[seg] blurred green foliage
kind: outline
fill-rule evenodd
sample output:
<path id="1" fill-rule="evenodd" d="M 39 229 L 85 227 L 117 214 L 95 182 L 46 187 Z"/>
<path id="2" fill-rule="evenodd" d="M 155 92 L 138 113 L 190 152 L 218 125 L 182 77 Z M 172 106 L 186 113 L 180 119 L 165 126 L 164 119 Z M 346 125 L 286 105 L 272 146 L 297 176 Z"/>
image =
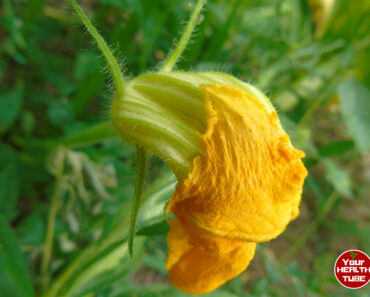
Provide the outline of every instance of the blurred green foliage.
<path id="1" fill-rule="evenodd" d="M 130 261 L 127 251 L 128 216 L 134 188 L 134 148 L 118 139 L 107 121 L 112 92 L 104 61 L 67 2 L 48 0 L 2 0 L 0 26 L 0 295 L 6 297 L 57 296 L 69 297 L 86 296 L 112 297 L 135 296 L 186 296 L 169 285 L 164 268 L 166 253 L 165 233 L 168 229 L 162 218 L 162 208 L 170 198 L 176 181 L 163 162 L 154 156 L 150 160 L 147 177 L 147 188 L 139 218 L 134 260 Z M 306 181 L 300 216 L 279 239 L 258 246 L 256 257 L 247 271 L 208 296 L 226 297 L 239 296 L 370 296 L 369 286 L 358 290 L 348 290 L 338 284 L 333 274 L 334 261 L 342 251 L 355 248 L 370 253 L 370 188 L 370 1 L 337 0 L 327 19 L 319 19 L 324 25 L 319 37 L 315 32 L 319 24 L 311 22 L 321 1 L 291 0 L 235 0 L 231 1 L 209 0 L 202 14 L 192 41 L 178 65 L 179 69 L 195 71 L 218 70 L 230 73 L 257 86 L 267 93 L 280 113 L 281 120 L 296 146 L 307 153 L 305 161 L 310 173 Z M 155 69 L 173 45 L 173 38 L 178 37 L 195 3 L 191 1 L 81 0 L 79 2 L 119 57 L 126 75 L 130 77 Z M 60 180 L 51 260 L 46 271 L 40 273 L 50 208 L 56 181 Z M 58 173 L 58 161 L 63 163 L 63 171 Z"/>

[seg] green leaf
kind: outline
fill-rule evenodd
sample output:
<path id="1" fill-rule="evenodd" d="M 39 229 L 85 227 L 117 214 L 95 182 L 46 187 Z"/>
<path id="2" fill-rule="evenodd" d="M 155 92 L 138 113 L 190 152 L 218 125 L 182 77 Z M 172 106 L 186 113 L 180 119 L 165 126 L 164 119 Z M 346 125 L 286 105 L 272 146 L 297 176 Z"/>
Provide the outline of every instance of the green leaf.
<path id="1" fill-rule="evenodd" d="M 12 126 L 16 119 L 21 109 L 22 103 L 22 98 L 21 93 L 19 90 L 15 89 L 10 91 L 9 91 L 1 95 L 0 96 L 0 134 L 3 134 L 5 132 Z"/>
<path id="2" fill-rule="evenodd" d="M 0 173 L 0 215 L 2 215 L 8 220 L 13 219 L 17 214 L 16 203 L 18 199 L 19 193 L 19 187 L 18 176 L 14 165 L 9 165 L 3 169 Z"/>
<path id="3" fill-rule="evenodd" d="M 77 148 L 92 145 L 110 139 L 115 138 L 117 135 L 110 121 L 109 121 L 98 124 L 94 126 L 89 127 L 84 130 L 66 136 L 59 141 L 60 144 L 68 147 L 69 148 Z"/>
<path id="4" fill-rule="evenodd" d="M 79 80 L 83 79 L 84 78 L 97 69 L 101 67 L 103 63 L 102 62 L 99 58 L 98 54 L 96 52 L 92 51 L 87 51 L 89 52 L 81 52 L 77 54 L 74 71 L 74 76 Z"/>
<path id="5" fill-rule="evenodd" d="M 34 114 L 31 111 L 27 110 L 26 110 L 22 113 L 21 118 L 21 126 L 23 131 L 26 135 L 30 135 L 34 131 L 36 122 Z"/>
<path id="6" fill-rule="evenodd" d="M 72 106 L 70 102 L 63 100 L 53 99 L 49 104 L 48 115 L 51 122 L 55 125 L 65 129 L 68 124 L 72 122 L 73 118 Z"/>
<path id="7" fill-rule="evenodd" d="M 85 112 L 86 106 L 93 97 L 100 92 L 101 89 L 104 84 L 105 73 L 96 71 L 82 81 L 81 85 L 78 88 L 78 90 L 72 99 L 72 109 L 75 116 L 79 115 Z"/>
<path id="8" fill-rule="evenodd" d="M 352 195 L 352 184 L 351 179 L 349 173 L 345 170 L 339 167 L 338 166 L 334 161 L 327 159 L 323 159 L 322 162 L 325 168 L 326 172 L 326 178 L 332 185 L 337 192 L 342 195 L 346 197 L 351 197 Z"/>
<path id="9" fill-rule="evenodd" d="M 143 256 L 142 261 L 142 265 L 146 266 L 147 267 L 156 271 L 164 276 L 168 275 L 167 274 L 167 272 L 165 268 L 166 264 L 165 266 L 166 259 L 165 255 L 161 255 L 160 257 L 157 253 L 147 253 Z"/>
<path id="10" fill-rule="evenodd" d="M 99 257 L 89 265 L 84 266 L 80 271 L 78 271 L 70 287 L 63 296 L 68 297 L 82 297 L 91 292 L 98 292 L 103 289 L 108 287 L 123 277 L 138 266 L 141 260 L 141 255 L 143 252 L 144 239 L 139 239 L 135 241 L 135 250 L 138 255 L 133 262 L 128 255 L 127 242 L 125 242 L 114 249 L 102 257 Z"/>
<path id="11" fill-rule="evenodd" d="M 147 236 L 151 236 L 164 235 L 168 233 L 170 228 L 169 227 L 166 220 L 161 220 L 161 221 L 153 223 L 149 225 L 147 225 L 140 227 L 136 234 L 137 235 Z"/>
<path id="12" fill-rule="evenodd" d="M 361 153 L 366 154 L 364 153 L 370 152 L 370 90 L 364 85 L 352 77 L 340 83 L 338 87 L 338 93 L 340 101 L 340 110 L 346 124 L 348 130 L 352 136 Z"/>
<path id="13" fill-rule="evenodd" d="M 339 141 L 334 141 L 325 145 L 321 146 L 318 150 L 319 154 L 324 157 L 327 157 L 335 155 L 341 155 L 353 149 L 354 145 L 353 141 L 349 140 L 343 140 Z"/>
<path id="14" fill-rule="evenodd" d="M 10 146 L 9 145 L 4 143 L 0 143 L 0 165 L 1 163 L 2 167 L 6 167 L 8 165 L 14 165 L 16 164 L 18 160 L 17 156 L 17 152 Z"/>
<path id="15" fill-rule="evenodd" d="M 29 274 L 20 248 L 15 235 L 6 222 L 4 218 L 0 215 L 0 290 L 1 296 L 12 297 L 33 297 L 34 294 Z"/>
<path id="16" fill-rule="evenodd" d="M 44 218 L 44 214 L 39 211 L 34 211 L 20 223 L 17 227 L 17 233 L 20 240 L 22 244 L 27 245 L 41 246 L 45 240 L 46 234 L 46 226 Z"/>
<path id="17" fill-rule="evenodd" d="M 242 275 L 244 274 L 241 274 L 228 281 L 225 285 L 225 289 L 226 289 L 231 292 L 238 296 L 243 296 L 243 292 L 244 290 L 243 288 L 244 284 L 244 280 L 242 279 Z"/>

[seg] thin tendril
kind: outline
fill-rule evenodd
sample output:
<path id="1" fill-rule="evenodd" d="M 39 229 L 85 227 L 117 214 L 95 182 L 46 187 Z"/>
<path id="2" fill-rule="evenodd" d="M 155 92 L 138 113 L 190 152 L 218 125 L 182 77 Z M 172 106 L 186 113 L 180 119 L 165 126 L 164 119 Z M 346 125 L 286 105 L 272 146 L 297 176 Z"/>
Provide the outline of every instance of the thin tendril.
<path id="1" fill-rule="evenodd" d="M 116 92 L 116 96 L 119 97 L 123 96 L 125 83 L 123 76 L 118 63 L 109 47 L 103 38 L 84 13 L 75 0 L 69 0 L 74 9 L 78 15 L 89 32 L 96 42 L 100 51 L 101 51 L 105 58 L 113 78 Z"/>
<path id="2" fill-rule="evenodd" d="M 198 1 L 193 11 L 189 21 L 179 41 L 175 47 L 172 52 L 169 53 L 160 70 L 161 71 L 166 72 L 171 71 L 173 67 L 176 63 L 180 57 L 184 50 L 188 44 L 193 32 L 196 25 L 205 0 L 198 0 Z"/>

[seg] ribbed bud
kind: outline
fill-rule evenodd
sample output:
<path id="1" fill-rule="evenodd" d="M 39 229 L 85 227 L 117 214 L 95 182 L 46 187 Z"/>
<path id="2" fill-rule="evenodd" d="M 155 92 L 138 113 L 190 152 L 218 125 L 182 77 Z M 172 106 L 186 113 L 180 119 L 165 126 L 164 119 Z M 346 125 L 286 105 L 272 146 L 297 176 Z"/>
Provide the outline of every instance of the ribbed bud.
<path id="1" fill-rule="evenodd" d="M 236 87 L 248 93 L 265 105 L 269 113 L 275 110 L 268 98 L 261 92 L 251 85 L 243 82 L 227 74 L 215 72 L 192 73 L 186 72 L 166 72 L 164 73 L 152 73 L 144 74 L 132 80 L 126 85 L 124 95 L 114 99 L 111 112 L 114 125 L 122 138 L 133 144 L 137 144 L 158 155 L 167 162 L 178 178 L 183 179 L 192 169 L 194 157 L 204 154 L 204 149 L 200 141 L 199 134 L 203 134 L 206 129 L 206 119 L 203 95 L 200 85 L 216 83 Z"/>

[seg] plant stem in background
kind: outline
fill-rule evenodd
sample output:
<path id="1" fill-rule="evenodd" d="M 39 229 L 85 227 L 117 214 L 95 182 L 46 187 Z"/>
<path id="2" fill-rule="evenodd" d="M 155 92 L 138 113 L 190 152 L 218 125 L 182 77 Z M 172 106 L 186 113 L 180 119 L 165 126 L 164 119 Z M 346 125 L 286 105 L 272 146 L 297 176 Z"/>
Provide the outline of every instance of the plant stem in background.
<path id="1" fill-rule="evenodd" d="M 51 287 L 41 296 L 44 297 L 52 297 L 57 296 L 58 292 L 61 288 L 67 281 L 79 266 L 84 259 L 86 255 L 89 251 L 90 250 L 86 249 L 77 257 L 67 269 L 65 269 L 60 277 L 52 283 Z"/>
<path id="2" fill-rule="evenodd" d="M 58 148 L 55 154 L 56 161 L 55 168 L 55 172 L 56 178 L 53 195 L 51 201 L 49 216 L 48 218 L 47 231 L 43 252 L 42 258 L 41 269 L 42 282 L 44 286 L 47 286 L 48 280 L 46 276 L 51 257 L 53 247 L 53 243 L 55 224 L 56 215 L 58 207 L 58 201 L 61 191 L 62 182 L 64 166 L 64 148 Z"/>
<path id="3" fill-rule="evenodd" d="M 205 0 L 198 0 L 194 10 L 193 11 L 189 21 L 186 26 L 184 31 L 179 41 L 175 47 L 172 52 L 169 53 L 160 70 L 161 71 L 166 72 L 171 71 L 173 67 L 176 63 L 180 57 L 184 50 L 188 44 L 193 32 L 196 25 Z"/>
<path id="4" fill-rule="evenodd" d="M 325 102 L 332 96 L 335 90 L 338 80 L 342 73 L 341 71 L 338 71 L 328 82 L 324 89 L 322 91 L 319 96 L 308 108 L 300 120 L 298 124 L 301 127 L 306 126 L 309 121 L 313 115 L 322 105 Z"/>
<path id="5" fill-rule="evenodd" d="M 295 255 L 302 247 L 317 229 L 323 220 L 329 213 L 337 200 L 339 196 L 337 192 L 334 190 L 329 197 L 323 206 L 318 214 L 306 229 L 306 230 L 298 239 L 280 258 L 280 263 L 285 263 Z"/>
<path id="6" fill-rule="evenodd" d="M 118 63 L 112 52 L 107 44 L 103 38 L 98 32 L 97 30 L 90 21 L 76 2 L 75 0 L 69 0 L 74 9 L 91 35 L 97 43 L 98 47 L 104 56 L 109 68 L 114 81 L 115 88 L 116 94 L 114 95 L 119 97 L 123 96 L 125 83 L 123 76 Z"/>
<path id="7" fill-rule="evenodd" d="M 130 218 L 130 222 L 128 240 L 128 248 L 130 256 L 133 257 L 133 243 L 135 235 L 135 230 L 137 218 L 140 206 L 140 201 L 143 189 L 145 177 L 146 161 L 146 152 L 144 148 L 138 146 L 137 151 L 137 161 L 136 170 L 137 174 L 135 188 L 134 199 L 132 203 Z"/>

